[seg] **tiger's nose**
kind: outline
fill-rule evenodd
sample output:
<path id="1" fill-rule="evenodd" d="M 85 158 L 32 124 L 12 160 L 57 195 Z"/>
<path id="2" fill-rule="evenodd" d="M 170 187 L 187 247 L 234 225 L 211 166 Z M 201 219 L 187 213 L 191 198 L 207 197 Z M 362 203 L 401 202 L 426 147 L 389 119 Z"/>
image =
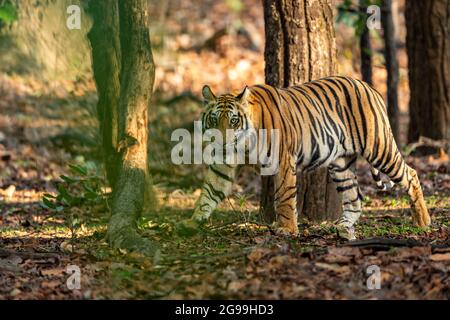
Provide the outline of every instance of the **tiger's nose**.
<path id="1" fill-rule="evenodd" d="M 227 129 L 229 125 L 229 121 L 227 117 L 224 117 L 220 119 L 219 124 L 219 129 L 221 130 L 225 130 Z"/>

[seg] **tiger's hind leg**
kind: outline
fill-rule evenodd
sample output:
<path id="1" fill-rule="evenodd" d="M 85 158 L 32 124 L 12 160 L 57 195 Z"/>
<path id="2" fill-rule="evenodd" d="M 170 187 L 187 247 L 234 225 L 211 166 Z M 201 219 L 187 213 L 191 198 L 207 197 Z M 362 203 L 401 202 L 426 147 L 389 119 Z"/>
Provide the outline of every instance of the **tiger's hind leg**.
<path id="1" fill-rule="evenodd" d="M 405 164 L 406 169 L 404 174 L 400 183 L 407 191 L 410 198 L 411 208 L 413 212 L 413 220 L 416 225 L 420 227 L 424 227 L 430 225 L 431 219 L 426 206 L 420 182 L 418 178 L 417 173 L 414 169 Z"/>
<path id="2" fill-rule="evenodd" d="M 338 235 L 343 238 L 348 240 L 352 240 L 356 239 L 354 226 L 361 214 L 361 195 L 359 189 L 355 171 L 356 169 L 356 155 L 355 157 L 345 158 L 340 158 L 333 162 L 329 167 L 330 176 L 337 185 L 336 189 L 342 196 L 343 216 L 338 220 L 337 227 Z"/>
<path id="3" fill-rule="evenodd" d="M 372 176 L 373 180 L 375 181 L 378 188 L 379 189 L 382 191 L 391 190 L 394 185 L 394 183 L 390 180 L 387 182 L 383 182 L 381 178 L 379 170 L 374 167 L 370 167 L 370 169 Z"/>
<path id="4" fill-rule="evenodd" d="M 372 166 L 376 168 L 389 177 L 394 183 L 399 184 L 402 188 L 406 190 L 410 198 L 413 222 L 418 226 L 422 227 L 427 226 L 431 223 L 431 221 L 424 199 L 420 182 L 418 178 L 417 173 L 414 169 L 407 165 L 398 149 L 390 131 L 386 134 L 386 138 L 383 140 L 385 144 L 383 152 L 372 155 L 365 155 L 365 157 Z"/>
<path id="5" fill-rule="evenodd" d="M 416 170 L 407 165 L 400 155 L 394 159 L 398 159 L 393 166 L 389 166 L 387 170 L 380 170 L 391 178 L 393 182 L 398 183 L 402 188 L 406 190 L 410 198 L 410 202 L 412 213 L 412 218 L 415 225 L 420 227 L 424 227 L 430 225 L 431 221 L 425 202 L 420 182 L 418 178 Z"/>

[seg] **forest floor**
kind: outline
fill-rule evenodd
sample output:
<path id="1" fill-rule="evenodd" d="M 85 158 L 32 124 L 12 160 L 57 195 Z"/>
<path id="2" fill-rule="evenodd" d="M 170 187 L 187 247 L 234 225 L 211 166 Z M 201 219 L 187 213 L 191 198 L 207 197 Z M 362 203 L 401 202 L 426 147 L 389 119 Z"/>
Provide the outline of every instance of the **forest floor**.
<path id="1" fill-rule="evenodd" d="M 82 129 L 84 139 L 88 139 L 93 120 L 86 106 L 95 105 L 95 98 L 85 92 L 94 89 L 65 83 L 52 88 L 53 94 L 47 96 L 41 84 L 10 77 L 0 79 L 0 170 L 0 299 L 193 299 L 216 298 L 233 299 L 450 299 L 450 167 L 448 155 L 444 153 L 423 157 L 407 157 L 407 161 L 418 170 L 433 223 L 427 230 L 412 226 L 406 194 L 398 189 L 378 193 L 365 163 L 358 163 L 359 179 L 364 196 L 364 212 L 357 227 L 358 239 L 373 240 L 351 243 L 342 242 L 337 237 L 332 223 L 316 224 L 300 219 L 300 236 L 285 238 L 274 235 L 269 226 L 260 223 L 255 195 L 234 194 L 223 204 L 203 232 L 191 238 L 179 237 L 174 230 L 175 223 L 191 215 L 194 203 L 199 194 L 198 181 L 187 188 L 176 187 L 163 181 L 170 170 L 155 172 L 156 188 L 160 204 L 157 212 L 146 213 L 137 223 L 141 234 L 159 245 L 161 251 L 152 259 L 136 253 L 110 249 L 104 238 L 109 214 L 106 188 L 82 190 L 81 178 L 96 183 L 95 162 L 89 158 L 96 158 L 89 141 L 75 151 L 74 140 L 65 141 L 64 129 L 76 126 Z M 57 195 L 65 192 L 82 195 L 77 205 L 52 208 L 42 202 L 44 194 Z M 380 270 L 380 289 L 371 290 L 366 283 L 374 267 Z M 69 289 L 72 279 L 69 265 L 80 269 L 81 280 L 79 289 Z M 91 197 L 97 190 L 101 190 L 100 198 Z"/>

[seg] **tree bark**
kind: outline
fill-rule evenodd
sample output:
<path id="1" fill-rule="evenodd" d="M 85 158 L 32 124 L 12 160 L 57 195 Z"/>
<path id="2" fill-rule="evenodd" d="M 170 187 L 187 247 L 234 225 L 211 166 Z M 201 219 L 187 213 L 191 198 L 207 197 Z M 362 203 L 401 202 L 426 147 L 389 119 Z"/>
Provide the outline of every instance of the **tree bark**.
<path id="1" fill-rule="evenodd" d="M 268 84 L 279 87 L 286 87 L 290 85 L 299 84 L 326 76 L 333 75 L 336 70 L 336 52 L 335 37 L 333 25 L 333 15 L 330 2 L 326 0 L 313 1 L 309 0 L 263 0 L 264 11 L 266 43 L 265 48 L 265 77 Z M 341 213 L 341 201 L 334 184 L 329 177 L 327 169 L 323 168 L 312 173 L 299 175 L 298 212 L 313 220 L 337 219 Z M 275 215 L 273 197 L 273 177 L 266 176 L 262 178 L 261 209 L 265 220 L 269 222 L 274 221 Z"/>
<path id="2" fill-rule="evenodd" d="M 103 161 L 105 165 L 107 178 L 110 185 L 115 186 L 117 180 L 119 167 L 119 155 L 117 151 L 118 131 L 118 104 L 120 96 L 120 82 L 121 60 L 119 14 L 119 10 L 117 0 L 106 0 L 102 1 L 92 1 L 89 6 L 90 12 L 93 17 L 93 26 L 88 36 L 92 49 L 92 61 L 94 78 L 97 85 L 98 102 L 97 105 L 97 115 L 99 120 L 101 141 L 103 150 Z"/>
<path id="3" fill-rule="evenodd" d="M 428 0 L 426 1 L 407 1 L 405 10 L 407 30 L 407 44 L 410 92 L 410 120 L 408 136 L 409 143 L 416 141 L 422 136 L 434 139 L 450 139 L 450 37 L 450 0 Z"/>
<path id="4" fill-rule="evenodd" d="M 370 37 L 370 32 L 366 24 L 365 24 L 359 40 L 360 49 L 361 69 L 361 73 L 363 81 L 364 81 L 371 85 L 373 84 L 372 69 L 372 51 Z M 366 13 L 367 9 L 366 5 L 367 1 L 365 0 L 359 0 L 361 13 L 364 15 L 368 15 Z"/>
<path id="5" fill-rule="evenodd" d="M 148 240 L 139 236 L 136 230 L 136 222 L 143 209 L 147 195 L 151 190 L 148 166 L 148 108 L 151 101 L 155 70 L 153 60 L 148 25 L 146 0 L 124 1 L 111 0 L 107 1 L 91 1 L 91 6 L 94 16 L 94 24 L 89 36 L 92 46 L 95 77 L 99 94 L 98 113 L 100 119 L 108 178 L 113 188 L 111 212 L 107 236 L 113 247 L 130 249 L 152 254 L 157 250 L 156 246 Z"/>
<path id="6" fill-rule="evenodd" d="M 384 52 L 387 72 L 387 106 L 388 115 L 392 131 L 397 144 L 400 142 L 399 140 L 398 93 L 399 69 L 397 56 L 396 37 L 396 33 L 392 13 L 392 0 L 384 0 L 384 9 L 381 16 L 381 20 L 384 31 L 384 36 L 385 48 Z"/>

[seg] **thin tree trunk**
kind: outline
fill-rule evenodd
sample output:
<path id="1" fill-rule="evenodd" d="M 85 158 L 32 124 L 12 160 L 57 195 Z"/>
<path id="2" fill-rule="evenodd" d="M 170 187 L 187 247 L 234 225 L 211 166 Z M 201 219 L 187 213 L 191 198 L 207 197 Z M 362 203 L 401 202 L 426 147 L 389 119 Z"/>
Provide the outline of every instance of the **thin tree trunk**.
<path id="1" fill-rule="evenodd" d="M 314 1 L 282 0 L 263 0 L 266 38 L 265 55 L 266 68 L 265 72 L 266 82 L 271 85 L 279 87 L 286 87 L 290 85 L 299 84 L 322 77 L 334 74 L 336 69 L 335 44 L 332 9 L 329 1 L 323 0 Z M 341 201 L 334 184 L 328 176 L 327 169 L 323 168 L 313 173 L 303 175 L 299 177 L 298 212 L 314 220 L 337 219 L 341 213 Z M 262 177 L 261 209 L 266 220 L 270 222 L 274 220 L 275 216 L 273 200 L 273 177 Z"/>
<path id="2" fill-rule="evenodd" d="M 385 51 L 384 51 L 387 73 L 387 95 L 388 115 L 390 123 L 395 140 L 399 143 L 399 126 L 398 92 L 399 70 L 397 56 L 396 39 L 396 35 L 392 14 L 392 0 L 384 0 L 384 10 L 381 16 L 381 21 L 383 26 L 384 32 Z"/>
<path id="3" fill-rule="evenodd" d="M 366 24 L 365 24 L 359 40 L 360 49 L 361 69 L 362 79 L 366 82 L 371 85 L 373 84 L 372 67 L 372 60 L 371 62 L 372 55 L 372 51 L 370 37 L 370 32 Z M 366 5 L 367 0 L 360 0 L 359 2 L 361 11 L 363 15 L 366 15 L 367 8 Z"/>
<path id="4" fill-rule="evenodd" d="M 434 139 L 450 139 L 450 9 L 450 0 L 428 0 L 426 1 L 406 1 L 407 48 L 410 92 L 410 120 L 408 136 L 409 143 L 416 141 L 422 136 Z"/>
<path id="5" fill-rule="evenodd" d="M 146 0 L 123 1 L 112 0 L 108 1 L 94 1 L 90 3 L 94 14 L 94 24 L 89 36 L 92 46 L 95 77 L 99 94 L 98 114 L 100 119 L 108 178 L 113 186 L 113 196 L 107 236 L 112 246 L 134 250 L 152 254 L 157 250 L 156 246 L 148 240 L 139 236 L 136 230 L 136 222 L 143 209 L 150 187 L 150 181 L 148 167 L 148 108 L 151 101 L 155 70 L 153 60 L 148 26 L 147 5 Z"/>

